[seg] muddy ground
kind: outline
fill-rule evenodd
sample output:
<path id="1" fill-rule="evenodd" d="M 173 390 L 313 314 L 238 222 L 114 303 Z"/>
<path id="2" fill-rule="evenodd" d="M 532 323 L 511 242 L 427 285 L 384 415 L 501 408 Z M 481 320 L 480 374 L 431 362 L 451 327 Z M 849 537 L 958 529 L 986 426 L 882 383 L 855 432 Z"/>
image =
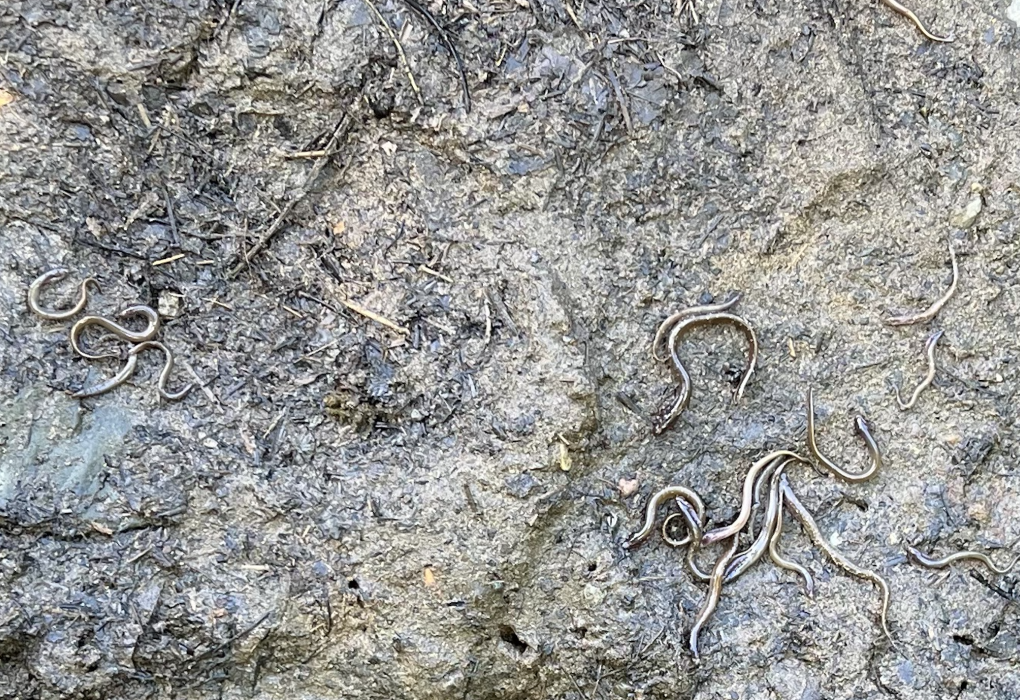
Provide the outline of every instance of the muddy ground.
<path id="1" fill-rule="evenodd" d="M 0 696 L 7 698 L 918 698 L 1020 698 L 1018 579 L 963 567 L 935 574 L 906 562 L 902 544 L 916 541 L 941 554 L 960 547 L 1016 549 L 1020 536 L 1017 414 L 1020 235 L 1020 7 L 935 0 L 916 10 L 953 44 L 926 42 L 905 19 L 874 2 L 699 1 L 697 22 L 672 4 L 527 0 L 427 5 L 438 29 L 412 3 L 351 0 L 144 3 L 13 0 L 0 9 L 0 241 Z M 648 494 L 671 482 L 697 488 L 716 523 L 733 516 L 745 468 L 772 447 L 805 448 L 804 390 L 815 386 L 822 447 L 855 469 L 866 463 L 850 417 L 866 413 L 887 456 L 877 480 L 852 486 L 800 467 L 790 477 L 833 544 L 891 581 L 893 648 L 877 628 L 878 590 L 836 570 L 792 524 L 782 546 L 819 578 L 813 601 L 791 575 L 764 562 L 728 588 L 703 637 L 700 665 L 687 652 L 687 632 L 705 591 L 661 542 L 625 551 Z M 153 386 L 161 360 L 147 352 L 129 385 L 80 403 L 68 393 L 116 372 L 117 362 L 79 359 L 66 344 L 69 323 L 40 321 L 24 308 L 29 282 L 57 264 L 73 273 L 46 301 L 70 300 L 74 281 L 93 274 L 102 284 L 88 311 L 109 314 L 136 302 L 160 307 L 163 339 L 179 358 L 172 385 L 199 384 L 183 402 L 161 404 Z M 735 333 L 711 329 L 682 345 L 695 381 L 694 399 L 674 430 L 654 438 L 644 417 L 669 397 L 673 379 L 647 352 L 656 326 L 670 311 L 736 293 L 761 342 L 761 362 L 742 402 L 727 399 L 743 351 Z M 881 323 L 886 313 L 924 308 L 949 285 L 948 242 L 959 252 L 960 289 L 933 323 L 900 329 Z M 922 378 L 924 338 L 940 327 L 939 374 L 912 411 L 899 411 L 893 390 Z M 470 109 L 452 56 L 440 30 L 462 57 Z"/>

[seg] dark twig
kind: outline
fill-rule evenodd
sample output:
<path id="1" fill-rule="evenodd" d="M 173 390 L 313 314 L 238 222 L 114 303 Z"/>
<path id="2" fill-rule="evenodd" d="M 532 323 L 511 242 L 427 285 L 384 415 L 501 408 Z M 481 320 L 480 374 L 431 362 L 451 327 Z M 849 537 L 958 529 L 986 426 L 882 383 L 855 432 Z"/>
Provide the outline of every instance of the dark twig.
<path id="1" fill-rule="evenodd" d="M 171 197 L 168 189 L 164 187 L 163 189 L 164 193 L 165 205 L 168 221 L 175 247 L 181 247 L 181 241 L 175 216 Z"/>
<path id="2" fill-rule="evenodd" d="M 976 572 L 970 572 L 971 577 L 978 581 L 990 590 L 1002 598 L 1010 602 L 1015 603 L 1017 602 L 1017 598 L 1008 591 L 996 584 L 992 582 L 980 573 Z"/>
<path id="3" fill-rule="evenodd" d="M 201 654 L 191 661 L 191 665 L 196 664 L 216 654 L 249 635 L 265 621 L 275 611 L 271 610 L 264 613 L 261 617 L 248 627 L 239 633 L 227 640 Z"/>
<path id="4" fill-rule="evenodd" d="M 146 255 L 130 250 L 116 246 L 102 243 L 97 240 L 89 238 L 81 234 L 76 234 L 74 238 L 75 242 L 104 251 L 113 253 L 139 260 L 148 261 L 149 259 Z"/>
<path id="5" fill-rule="evenodd" d="M 394 45 L 400 59 L 406 70 L 409 82 L 420 104 L 425 105 L 419 88 L 417 84 L 402 45 L 399 39 L 393 30 L 371 0 L 363 0 L 376 17 L 379 22 L 387 33 Z"/>
<path id="6" fill-rule="evenodd" d="M 617 77 L 611 68 L 607 67 L 608 82 L 610 82 L 619 105 L 626 129 L 629 135 L 633 132 L 633 128 L 631 118 L 626 103 L 623 91 Z"/>
<path id="7" fill-rule="evenodd" d="M 343 117 L 334 130 L 321 158 L 316 161 L 309 171 L 302 186 L 280 212 L 269 228 L 243 257 L 243 258 L 227 275 L 228 279 L 235 277 L 248 266 L 253 258 L 265 248 L 273 237 L 283 226 L 287 218 L 296 205 L 307 195 L 313 184 L 332 155 L 338 150 L 340 139 L 349 131 L 352 120 L 348 112 Z"/>
<path id="8" fill-rule="evenodd" d="M 415 0 L 404 0 L 408 6 L 423 16 L 436 30 L 442 43 L 446 46 L 456 62 L 461 84 L 466 113 L 471 113 L 471 100 L 467 78 L 462 59 L 447 31 L 440 24 L 434 15 L 425 7 Z"/>

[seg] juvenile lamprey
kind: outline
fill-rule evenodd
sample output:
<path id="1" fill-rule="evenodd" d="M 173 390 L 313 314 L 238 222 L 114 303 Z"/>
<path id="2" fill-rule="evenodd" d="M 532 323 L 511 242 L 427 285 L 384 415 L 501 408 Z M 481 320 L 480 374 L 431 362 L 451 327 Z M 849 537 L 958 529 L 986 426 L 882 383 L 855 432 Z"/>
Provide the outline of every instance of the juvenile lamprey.
<path id="1" fill-rule="evenodd" d="M 784 503 L 783 490 L 779 489 L 777 496 L 777 513 L 773 532 L 769 541 L 769 553 L 772 560 L 777 566 L 800 575 L 804 581 L 806 593 L 809 598 L 813 598 L 814 582 L 812 575 L 805 567 L 791 560 L 785 558 L 778 550 L 778 544 L 783 528 L 783 516 L 782 512 Z"/>
<path id="2" fill-rule="evenodd" d="M 997 567 L 991 559 L 983 553 L 970 551 L 962 551 L 954 553 L 940 559 L 935 559 L 923 553 L 919 549 L 908 545 L 906 551 L 909 559 L 917 564 L 928 568 L 937 569 L 945 568 L 956 562 L 965 561 L 972 561 L 980 563 L 996 574 L 1003 575 L 1009 573 L 1020 561 L 1020 555 L 1016 556 L 1010 564 L 1004 567 Z"/>
<path id="3" fill-rule="evenodd" d="M 109 391 L 124 383 L 132 375 L 136 368 L 137 362 L 137 355 L 129 355 L 124 366 L 118 374 L 102 383 L 93 387 L 83 389 L 72 394 L 72 398 L 81 399 L 100 395 Z"/>
<path id="4" fill-rule="evenodd" d="M 740 301 L 742 295 L 738 292 L 730 299 L 721 303 L 691 307 L 675 312 L 661 323 L 655 335 L 652 346 L 652 357 L 659 362 L 666 359 L 658 354 L 658 348 L 665 338 L 667 333 L 681 320 L 688 317 L 713 313 L 727 311 Z"/>
<path id="5" fill-rule="evenodd" d="M 877 573 L 859 566 L 848 559 L 828 543 L 809 510 L 801 503 L 792 490 L 785 474 L 781 478 L 781 488 L 784 500 L 784 504 L 801 523 L 808 536 L 816 546 L 823 550 L 832 561 L 850 575 L 870 581 L 880 588 L 882 596 L 882 604 L 880 614 L 880 620 L 883 631 L 890 642 L 894 644 L 887 622 L 887 617 L 890 598 L 890 591 L 887 581 Z"/>
<path id="6" fill-rule="evenodd" d="M 724 582 L 726 568 L 735 555 L 738 544 L 738 537 L 733 536 L 729 547 L 720 557 L 716 563 L 710 576 L 708 593 L 691 629 L 690 636 L 690 648 L 693 656 L 697 661 L 699 657 L 698 638 L 700 631 L 714 612 L 718 604 Z"/>
<path id="7" fill-rule="evenodd" d="M 144 316 L 148 322 L 145 329 L 141 331 L 132 331 L 107 318 L 100 316 L 86 316 L 82 318 L 73 325 L 70 335 L 70 341 L 73 348 L 79 355 L 88 359 L 99 359 L 107 357 L 120 357 L 117 353 L 94 354 L 83 350 L 80 344 L 80 336 L 89 325 L 96 325 L 109 331 L 121 339 L 131 343 L 141 343 L 151 340 L 156 334 L 160 327 L 160 318 L 157 311 L 146 305 L 135 305 L 127 308 L 118 314 L 119 319 L 131 316 Z"/>
<path id="8" fill-rule="evenodd" d="M 712 529 L 704 534 L 701 543 L 703 547 L 723 540 L 740 532 L 746 524 L 750 516 L 751 511 L 755 479 L 759 471 L 765 468 L 775 461 L 783 457 L 787 457 L 797 461 L 806 461 L 800 455 L 786 450 L 778 450 L 770 453 L 752 465 L 745 478 L 742 494 L 741 510 L 737 517 L 731 524 L 724 527 Z"/>
<path id="9" fill-rule="evenodd" d="M 754 371 L 757 359 L 758 347 L 756 336 L 750 325 L 741 317 L 725 312 L 719 312 L 688 317 L 675 323 L 668 337 L 667 344 L 675 373 L 680 383 L 679 389 L 671 405 L 653 426 L 653 433 L 657 435 L 670 428 L 691 400 L 691 379 L 679 358 L 676 351 L 677 342 L 684 333 L 693 328 L 701 326 L 726 324 L 735 326 L 743 332 L 748 342 L 748 356 L 745 370 L 734 394 L 734 400 L 740 400 Z"/>
<path id="10" fill-rule="evenodd" d="M 949 247 L 952 269 L 952 281 L 944 295 L 938 299 L 924 312 L 893 317 L 886 319 L 885 324 L 893 326 L 903 326 L 926 322 L 932 320 L 955 293 L 958 283 L 958 267 L 954 249 L 950 242 Z M 882 0 L 895 9 L 900 8 L 917 22 L 916 17 L 900 6 L 893 0 Z M 942 41 L 942 39 L 934 39 Z"/>
<path id="11" fill-rule="evenodd" d="M 745 372 L 734 394 L 736 400 L 741 398 L 755 368 L 758 350 L 756 335 L 748 322 L 740 316 L 726 312 L 715 312 L 682 319 L 674 325 L 667 340 L 667 346 L 675 369 L 681 371 L 683 366 L 676 352 L 676 347 L 679 340 L 688 330 L 701 326 L 722 325 L 733 325 L 743 332 L 748 344 L 748 357 Z"/>
<path id="12" fill-rule="evenodd" d="M 820 453 L 816 443 L 814 417 L 813 392 L 810 387 L 807 392 L 807 442 L 809 453 L 830 471 L 841 479 L 849 483 L 860 483 L 870 480 L 883 466 L 882 456 L 877 444 L 870 432 L 863 416 L 857 414 L 854 421 L 856 431 L 865 441 L 872 465 L 864 471 L 859 473 L 852 473 L 845 470 Z"/>
<path id="13" fill-rule="evenodd" d="M 928 370 L 924 378 L 918 386 L 914 390 L 909 401 L 903 402 L 899 389 L 897 387 L 896 394 L 897 401 L 901 410 L 908 410 L 914 406 L 921 392 L 930 385 L 934 379 L 936 372 L 936 365 L 934 355 L 936 344 L 945 331 L 939 330 L 932 334 L 926 342 L 925 349 L 928 365 Z"/>
<path id="14" fill-rule="evenodd" d="M 775 467 L 779 464 L 779 460 L 775 460 L 762 470 L 755 479 L 754 499 L 751 503 L 751 514 L 748 518 L 747 528 L 748 538 L 753 541 L 756 539 L 755 534 L 756 521 L 758 518 L 758 509 L 762 503 L 762 487 L 768 484 L 772 481 L 772 474 L 775 473 Z M 763 516 L 763 526 L 772 529 L 768 525 L 765 518 Z M 783 469 L 790 460 L 788 459 L 782 463 Z M 737 557 L 741 556 L 738 552 Z M 765 505 L 767 510 L 768 504 Z"/>
<path id="15" fill-rule="evenodd" d="M 661 534 L 664 541 L 669 545 L 676 548 L 692 545 L 696 548 L 700 540 L 704 525 L 704 512 L 699 513 L 696 507 L 688 500 L 681 496 L 676 496 L 675 501 L 681 512 L 671 514 L 665 518 L 662 525 Z M 687 536 L 680 540 L 675 539 L 669 534 L 671 521 L 676 518 L 683 518 L 688 532 Z"/>
<path id="16" fill-rule="evenodd" d="M 661 529 L 661 538 L 670 546 L 676 548 L 681 548 L 691 544 L 696 533 L 700 533 L 701 525 L 696 520 L 692 521 L 687 518 L 686 512 L 668 514 L 663 523 Z M 673 538 L 670 532 L 671 525 L 674 519 L 682 519 L 689 533 L 682 539 L 678 540 Z M 677 499 L 678 503 L 683 502 L 687 502 L 682 499 Z"/>
<path id="17" fill-rule="evenodd" d="M 757 475 L 753 490 L 753 497 L 751 513 L 747 523 L 747 531 L 749 538 L 753 540 L 755 537 L 756 514 L 762 502 L 761 493 L 762 495 L 763 486 L 769 482 L 772 472 L 768 467 Z M 778 463 L 777 459 L 773 464 Z"/>
<path id="18" fill-rule="evenodd" d="M 39 299 L 42 289 L 49 284 L 65 278 L 70 272 L 65 268 L 55 268 L 44 273 L 31 283 L 27 297 L 27 304 L 30 311 L 44 319 L 60 321 L 69 319 L 82 311 L 88 303 L 88 288 L 91 284 L 96 290 L 100 291 L 99 283 L 95 278 L 89 277 L 81 282 L 79 301 L 67 310 L 59 310 L 47 309 L 41 306 Z"/>
<path id="19" fill-rule="evenodd" d="M 174 357 L 170 350 L 162 343 L 158 341 L 145 341 L 132 348 L 129 352 L 129 357 L 135 357 L 145 350 L 151 348 L 160 350 L 164 353 L 166 360 L 163 368 L 160 373 L 157 386 L 159 394 L 164 400 L 171 401 L 179 400 L 185 397 L 194 386 L 190 383 L 182 389 L 176 392 L 170 392 L 166 389 L 170 375 L 174 367 Z"/>
<path id="20" fill-rule="evenodd" d="M 693 576 L 704 583 L 710 581 L 710 575 L 702 571 L 695 558 L 703 530 L 703 516 L 700 517 L 692 504 L 684 498 L 678 497 L 676 503 L 681 512 L 672 514 L 666 518 L 663 524 L 663 536 L 666 542 L 674 546 L 682 546 L 689 544 L 686 557 L 686 563 Z M 685 518 L 690 535 L 682 540 L 674 540 L 668 536 L 667 529 L 670 521 L 677 516 Z"/>
<path id="21" fill-rule="evenodd" d="M 949 43 L 953 41 L 953 37 L 942 37 L 935 35 L 929 31 L 916 15 L 916 14 L 895 0 L 882 0 L 883 4 L 911 20 L 922 34 L 931 41 Z"/>
<path id="22" fill-rule="evenodd" d="M 682 486 L 668 486 L 653 494 L 649 499 L 646 506 L 645 520 L 640 530 L 630 537 L 623 546 L 628 549 L 633 548 L 648 538 L 654 529 L 658 508 L 667 500 L 671 498 L 683 498 L 692 504 L 696 510 L 699 520 L 703 521 L 705 510 L 704 504 L 697 492 Z"/>
<path id="23" fill-rule="evenodd" d="M 783 474 L 786 466 L 796 460 L 788 459 L 779 464 L 770 475 L 770 484 L 768 501 L 762 530 L 748 548 L 734 557 L 727 567 L 723 583 L 728 583 L 736 579 L 762 558 L 767 550 L 779 513 L 778 509 L 779 491 L 779 479 Z"/>

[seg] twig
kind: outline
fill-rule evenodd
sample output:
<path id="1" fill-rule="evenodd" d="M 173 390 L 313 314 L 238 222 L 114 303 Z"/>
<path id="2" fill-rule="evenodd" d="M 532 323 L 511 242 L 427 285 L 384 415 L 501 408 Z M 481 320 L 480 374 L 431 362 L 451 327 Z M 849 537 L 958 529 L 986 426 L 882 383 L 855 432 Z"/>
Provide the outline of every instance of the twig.
<path id="1" fill-rule="evenodd" d="M 309 300 L 326 308 L 335 313 L 339 313 L 339 310 L 331 304 L 319 298 L 302 291 L 298 291 L 297 293 L 299 297 Z"/>
<path id="2" fill-rule="evenodd" d="M 419 268 L 420 271 L 440 279 L 448 283 L 452 283 L 455 281 L 448 276 L 441 273 L 429 267 L 424 265 L 420 265 Z"/>
<path id="3" fill-rule="evenodd" d="M 385 317 L 355 303 L 344 299 L 339 299 L 340 303 L 350 310 L 402 334 L 406 335 L 410 335 L 410 330 L 404 327 L 399 325 Z"/>
<path id="4" fill-rule="evenodd" d="M 571 673 L 565 668 L 561 666 L 562 669 L 566 674 L 578 692 L 581 696 L 583 700 L 590 700 L 589 696 L 583 691 Z"/>
<path id="5" fill-rule="evenodd" d="M 151 263 L 153 267 L 159 266 L 171 263 L 181 259 L 187 256 L 183 253 L 178 253 L 169 257 L 158 260 Z"/>
<path id="6" fill-rule="evenodd" d="M 1006 600 L 1012 602 L 1017 602 L 1017 599 L 1007 591 L 987 579 L 981 574 L 977 572 L 971 572 L 971 577 L 978 581 L 995 593 Z"/>
<path id="7" fill-rule="evenodd" d="M 142 121 L 146 129 L 152 129 L 153 126 L 146 109 L 144 105 L 140 102 L 136 104 L 137 110 Z"/>
<path id="8" fill-rule="evenodd" d="M 214 647 L 201 654 L 191 661 L 189 665 L 193 665 L 210 657 L 250 634 L 267 619 L 272 614 L 273 610 L 268 611 L 251 625 L 247 628 L 233 637 Z"/>
<path id="9" fill-rule="evenodd" d="M 568 2 L 564 2 L 563 5 L 565 10 L 577 29 L 582 32 L 584 31 L 574 11 Z"/>
<path id="10" fill-rule="evenodd" d="M 172 236 L 176 246 L 181 247 L 181 240 L 179 234 L 170 194 L 168 189 L 164 187 L 165 207 Z"/>
<path id="11" fill-rule="evenodd" d="M 649 418 L 636 404 L 630 397 L 622 392 L 618 392 L 613 396 L 622 406 L 636 416 L 647 422 Z"/>
<path id="12" fill-rule="evenodd" d="M 335 339 L 316 348 L 306 353 L 300 357 L 295 362 L 302 360 L 306 360 L 319 353 L 337 344 L 338 340 Z"/>
<path id="13" fill-rule="evenodd" d="M 699 17 L 695 5 L 695 0 L 677 0 L 675 10 L 676 16 L 681 17 L 685 14 L 688 14 L 692 23 L 698 23 Z"/>
<path id="14" fill-rule="evenodd" d="M 178 362 L 194 379 L 196 383 L 206 396 L 211 403 L 217 405 L 222 405 L 215 393 L 209 388 L 208 383 L 201 377 L 197 373 L 190 364 L 184 358 L 178 358 Z"/>
<path id="15" fill-rule="evenodd" d="M 629 111 L 626 105 L 623 92 L 621 86 L 617 77 L 614 73 L 611 68 L 607 68 L 608 77 L 620 107 L 625 126 L 628 134 L 632 133 L 633 127 Z"/>
<path id="16" fill-rule="evenodd" d="M 637 658 L 641 658 L 662 635 L 665 631 L 666 627 L 664 625 L 660 630 L 637 654 Z"/>
<path id="17" fill-rule="evenodd" d="M 281 157 L 288 159 L 317 158 L 323 157 L 327 154 L 325 150 L 319 149 L 320 150 L 302 151 L 281 154 Z"/>
<path id="18" fill-rule="evenodd" d="M 483 342 L 483 347 L 487 347 L 491 341 L 492 335 L 492 314 L 489 300 L 487 298 L 484 300 L 485 318 L 485 330 Z"/>
<path id="19" fill-rule="evenodd" d="M 321 172 L 325 165 L 338 148 L 340 138 L 349 130 L 351 121 L 350 114 L 346 113 L 335 129 L 325 149 L 323 157 L 315 162 L 309 171 L 302 186 L 291 200 L 287 203 L 269 228 L 249 251 L 244 254 L 242 261 L 229 271 L 227 278 L 231 279 L 235 277 L 248 266 L 253 258 L 265 248 L 272 238 L 282 227 L 290 213 L 294 208 L 308 193 L 310 187 Z"/>
<path id="20" fill-rule="evenodd" d="M 425 105 L 419 88 L 412 73 L 410 65 L 399 39 L 388 23 L 375 6 L 370 0 L 362 0 L 368 6 L 388 34 L 392 41 L 404 66 L 411 86 L 420 104 Z"/>
<path id="21" fill-rule="evenodd" d="M 466 74 L 461 57 L 455 46 L 450 38 L 448 33 L 439 23 L 429 10 L 415 0 L 403 0 L 407 5 L 420 14 L 436 29 L 442 42 L 447 48 L 453 57 L 456 63 L 460 78 L 466 114 L 471 112 L 471 101 L 469 88 Z"/>
<path id="22" fill-rule="evenodd" d="M 115 253 L 127 257 L 139 260 L 147 261 L 148 257 L 140 253 L 112 245 L 108 245 L 100 242 L 96 239 L 91 240 L 79 234 L 75 234 L 74 242 L 108 252 Z"/>

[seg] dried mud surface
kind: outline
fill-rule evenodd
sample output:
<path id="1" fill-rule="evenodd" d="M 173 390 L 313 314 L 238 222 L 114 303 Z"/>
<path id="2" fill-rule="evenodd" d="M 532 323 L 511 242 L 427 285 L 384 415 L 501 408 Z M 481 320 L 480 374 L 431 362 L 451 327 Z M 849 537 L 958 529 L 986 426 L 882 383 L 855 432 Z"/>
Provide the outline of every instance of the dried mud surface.
<path id="1" fill-rule="evenodd" d="M 414 3 L 355 0 L 139 3 L 12 0 L 0 9 L 0 599 L 0 696 L 7 698 L 961 698 L 1020 698 L 1017 574 L 997 577 L 964 567 L 934 574 L 907 563 L 902 544 L 919 541 L 939 553 L 962 547 L 1015 549 L 1020 538 L 1017 412 L 1020 222 L 1020 12 L 1004 3 L 928 2 L 918 13 L 957 41 L 935 45 L 878 2 L 700 2 L 694 24 L 671 4 L 528 0 L 427 5 L 462 57 L 472 106 L 468 112 L 452 55 Z M 802 468 L 791 479 L 834 544 L 891 581 L 893 649 L 876 626 L 877 590 L 837 571 L 792 526 L 783 547 L 819 577 L 813 601 L 790 575 L 764 563 L 727 588 L 693 663 L 686 634 L 704 593 L 674 552 L 658 543 L 625 552 L 648 494 L 670 482 L 696 487 L 716 521 L 732 516 L 745 467 L 772 447 L 804 448 L 806 387 L 815 386 L 822 448 L 853 467 L 865 462 L 849 418 L 865 412 L 886 452 L 886 469 L 870 484 L 847 485 Z M 85 362 L 67 346 L 68 323 L 40 322 L 23 304 L 28 283 L 57 264 L 102 282 L 88 309 L 109 314 L 136 302 L 160 307 L 163 339 L 180 358 L 174 381 L 200 384 L 182 403 L 160 404 L 153 386 L 159 359 L 147 352 L 129 386 L 78 403 L 68 393 L 116 371 L 115 361 Z M 736 335 L 712 330 L 683 344 L 695 381 L 694 399 L 674 430 L 654 439 L 642 417 L 669 396 L 671 377 L 648 353 L 652 333 L 670 311 L 735 292 L 760 338 L 762 359 L 743 402 L 730 404 L 727 385 L 742 362 Z M 948 241 L 960 255 L 960 290 L 932 324 L 896 329 L 881 323 L 889 312 L 923 308 L 949 284 Z M 893 391 L 923 376 L 922 343 L 934 327 L 944 329 L 938 377 L 912 411 L 900 412 Z M 954 217 L 976 198 L 983 208 L 974 222 Z M 46 299 L 70 299 L 70 281 Z"/>

